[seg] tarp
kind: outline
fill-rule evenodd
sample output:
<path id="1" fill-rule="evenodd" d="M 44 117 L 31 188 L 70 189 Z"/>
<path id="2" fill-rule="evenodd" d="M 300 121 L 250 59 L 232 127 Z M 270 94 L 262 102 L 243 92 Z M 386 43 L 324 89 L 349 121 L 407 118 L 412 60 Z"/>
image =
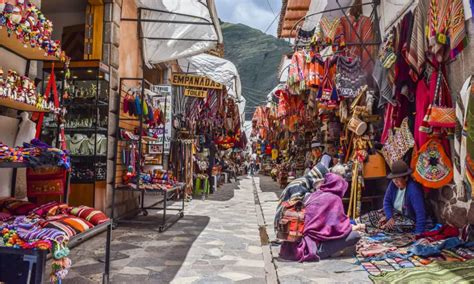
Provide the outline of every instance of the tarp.
<path id="1" fill-rule="evenodd" d="M 187 73 L 195 73 L 209 78 L 216 82 L 220 83 L 226 86 L 229 96 L 235 99 L 239 107 L 239 113 L 243 116 L 246 102 L 245 98 L 241 94 L 241 83 L 239 74 L 236 67 L 231 61 L 212 55 L 205 53 L 177 60 L 181 70 Z M 241 121 L 244 121 L 243 117 Z"/>
<path id="2" fill-rule="evenodd" d="M 144 60 L 146 65 L 150 68 L 159 63 L 200 54 L 216 47 L 217 43 L 222 43 L 223 39 L 218 17 L 213 0 L 136 0 L 137 6 L 140 10 L 141 34 Z"/>

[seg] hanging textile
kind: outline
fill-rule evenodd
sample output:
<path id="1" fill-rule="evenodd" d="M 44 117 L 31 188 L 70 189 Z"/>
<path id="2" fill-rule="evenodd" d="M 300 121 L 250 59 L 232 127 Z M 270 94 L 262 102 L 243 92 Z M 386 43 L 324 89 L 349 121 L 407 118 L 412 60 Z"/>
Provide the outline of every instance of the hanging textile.
<path id="1" fill-rule="evenodd" d="M 471 82 L 472 76 L 469 76 L 465 82 L 457 98 L 456 105 L 456 115 L 457 123 L 455 132 L 454 147 L 454 157 L 453 161 L 454 167 L 454 181 L 458 190 L 458 195 L 464 195 L 465 191 L 464 184 L 464 179 L 466 171 L 466 161 L 465 157 L 467 156 L 466 149 L 466 127 L 467 129 L 466 121 L 466 117 L 467 105 L 471 89 Z"/>
<path id="2" fill-rule="evenodd" d="M 425 26 L 426 28 L 428 9 L 430 0 L 419 0 L 418 4 L 414 11 L 414 16 L 413 20 L 414 22 L 412 31 L 411 36 L 408 43 L 408 47 L 406 53 L 406 59 L 411 68 L 410 75 L 413 81 L 418 81 L 418 79 L 422 74 L 425 63 L 425 51 L 426 47 Z"/>
<path id="3" fill-rule="evenodd" d="M 467 181 L 466 186 L 467 186 L 466 191 L 472 194 L 472 190 L 474 185 L 474 87 L 471 83 L 470 93 L 467 101 L 466 108 L 466 115 L 465 124 L 463 129 L 463 133 L 465 133 L 466 137 L 466 177 Z"/>
<path id="4" fill-rule="evenodd" d="M 374 32 L 371 18 L 362 15 L 357 18 L 357 17 L 351 15 L 347 18 L 342 16 L 340 26 L 344 35 L 343 41 L 345 44 L 350 43 L 360 43 L 359 39 L 357 35 L 359 35 L 362 43 L 369 43 L 375 41 L 375 34 Z M 366 45 L 365 47 L 369 52 L 366 51 L 362 45 L 355 45 L 346 47 L 349 53 L 356 56 L 360 57 L 362 61 L 362 67 L 370 74 L 373 68 L 373 64 L 370 58 L 375 57 L 376 49 L 376 45 Z"/>
<path id="5" fill-rule="evenodd" d="M 433 56 L 432 60 L 438 62 L 446 62 L 449 58 L 453 59 L 467 46 L 467 42 L 463 2 L 460 0 L 431 0 L 428 17 L 428 26 L 426 35 L 428 39 L 428 51 Z"/>

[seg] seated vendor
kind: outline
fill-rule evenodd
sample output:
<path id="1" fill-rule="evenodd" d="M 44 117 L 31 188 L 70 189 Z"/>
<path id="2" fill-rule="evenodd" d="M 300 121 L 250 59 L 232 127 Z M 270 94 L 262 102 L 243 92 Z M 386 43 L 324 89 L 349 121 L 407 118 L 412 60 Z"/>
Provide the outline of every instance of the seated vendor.
<path id="1" fill-rule="evenodd" d="M 411 170 L 404 161 L 401 160 L 396 162 L 392 166 L 392 172 L 386 177 L 392 180 L 389 185 L 386 191 L 383 204 L 383 208 L 385 215 L 380 221 L 379 225 L 382 229 L 393 230 L 396 225 L 396 221 L 394 217 L 396 213 L 415 221 L 415 233 L 418 234 L 425 231 L 426 219 L 423 192 L 419 184 L 414 181 L 410 178 Z"/>
<path id="2" fill-rule="evenodd" d="M 284 242 L 281 247 L 280 252 L 280 257 L 284 259 L 300 261 L 315 261 L 333 256 L 348 255 L 355 253 L 355 246 L 360 239 L 359 233 L 353 230 L 351 223 L 344 211 L 342 199 L 348 187 L 348 183 L 340 175 L 333 173 L 328 173 L 317 191 L 311 193 L 304 203 L 305 212 L 304 219 L 304 226 L 302 238 L 296 242 Z"/>
<path id="3" fill-rule="evenodd" d="M 313 160 L 313 164 L 321 163 L 328 168 L 332 167 L 331 166 L 332 161 L 332 157 L 326 153 L 324 152 L 325 148 L 320 142 L 313 140 L 311 144 L 311 152 Z"/>

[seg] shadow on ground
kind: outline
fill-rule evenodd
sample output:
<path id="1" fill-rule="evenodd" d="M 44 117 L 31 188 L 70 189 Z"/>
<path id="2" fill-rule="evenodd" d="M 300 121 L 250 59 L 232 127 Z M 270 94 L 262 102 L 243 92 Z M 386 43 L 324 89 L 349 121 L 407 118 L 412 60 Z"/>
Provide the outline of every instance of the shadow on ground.
<path id="1" fill-rule="evenodd" d="M 271 177 L 263 175 L 258 175 L 258 177 L 260 180 L 260 188 L 262 192 L 271 192 L 275 193 L 276 197 L 279 198 L 281 193 L 284 190 L 274 181 L 273 181 Z"/>
<path id="2" fill-rule="evenodd" d="M 111 249 L 111 283 L 168 283 L 173 279 L 185 260 L 188 253 L 194 242 L 209 223 L 210 218 L 206 216 L 186 215 L 164 233 L 158 233 L 154 227 L 142 225 L 120 225 L 113 233 L 113 239 Z M 105 238 L 104 233 L 80 245 L 72 250 L 70 256 L 73 262 L 73 267 L 70 273 L 63 283 L 100 283 L 105 264 L 98 261 L 103 257 Z M 156 216 L 149 216 L 149 218 L 156 218 Z"/>
<path id="3" fill-rule="evenodd" d="M 235 194 L 235 192 L 234 191 L 239 189 L 240 181 L 236 181 L 238 182 L 234 182 L 221 185 L 223 186 L 218 187 L 217 192 L 214 193 L 209 195 L 207 199 L 209 200 L 216 201 L 228 201 L 234 198 Z M 194 197 L 197 198 L 201 198 L 198 196 Z"/>

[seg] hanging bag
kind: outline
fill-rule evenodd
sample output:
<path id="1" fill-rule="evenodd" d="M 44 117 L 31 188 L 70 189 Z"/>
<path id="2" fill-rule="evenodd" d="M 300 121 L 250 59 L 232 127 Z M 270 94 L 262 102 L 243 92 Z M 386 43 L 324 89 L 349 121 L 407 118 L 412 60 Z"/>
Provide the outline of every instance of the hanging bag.
<path id="1" fill-rule="evenodd" d="M 319 88 L 317 98 L 320 101 L 331 101 L 335 102 L 339 100 L 339 96 L 337 90 L 332 81 L 329 74 L 330 70 L 330 60 L 325 61 L 325 72 L 323 80 L 321 85 Z"/>
<path id="2" fill-rule="evenodd" d="M 398 128 L 394 134 L 392 130 L 389 131 L 389 135 L 387 140 L 385 144 L 382 149 L 382 153 L 386 161 L 389 165 L 391 167 L 393 163 L 399 160 L 402 160 L 405 155 L 415 144 L 415 142 L 412 134 L 410 131 L 408 124 L 408 118 L 405 118 L 402 122 L 399 129 Z"/>
<path id="3" fill-rule="evenodd" d="M 447 155 L 439 139 L 435 138 L 431 138 L 421 147 L 414 156 L 411 167 L 413 168 L 413 178 L 422 185 L 428 188 L 440 188 L 450 183 L 453 178 L 453 166 L 451 161 Z"/>
<path id="4" fill-rule="evenodd" d="M 441 70 L 438 73 L 435 92 L 435 96 L 431 105 L 429 109 L 429 114 L 427 122 L 431 127 L 448 128 L 455 128 L 456 124 L 456 115 L 455 108 L 451 107 L 442 106 L 442 96 L 440 95 L 441 91 L 441 84 L 447 84 L 441 71 Z"/>

